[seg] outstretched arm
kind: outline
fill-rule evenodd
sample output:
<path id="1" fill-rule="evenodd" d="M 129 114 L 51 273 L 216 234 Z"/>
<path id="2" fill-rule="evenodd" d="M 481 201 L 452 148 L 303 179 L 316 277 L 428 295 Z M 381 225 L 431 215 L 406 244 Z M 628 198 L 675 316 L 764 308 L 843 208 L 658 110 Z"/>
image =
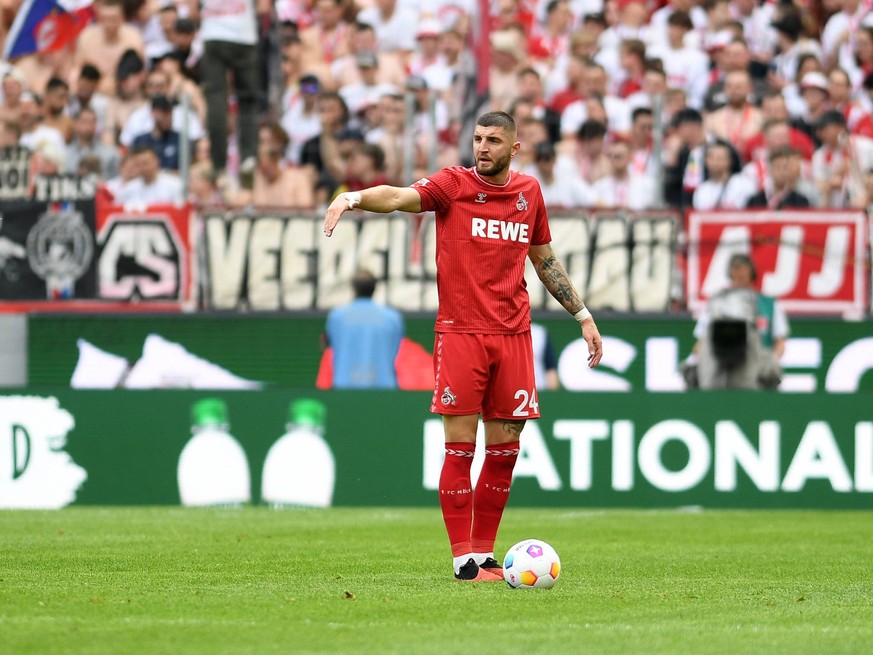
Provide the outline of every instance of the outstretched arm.
<path id="1" fill-rule="evenodd" d="M 356 209 L 380 213 L 387 213 L 398 211 L 417 213 L 421 211 L 421 198 L 417 190 L 411 187 L 396 187 L 384 185 L 380 185 L 357 192 L 348 192 L 340 194 L 336 197 L 327 209 L 324 222 L 324 234 L 329 237 L 332 233 L 342 214 L 346 211 Z"/>
<path id="2" fill-rule="evenodd" d="M 549 243 L 532 246 L 529 251 L 529 257 L 542 283 L 554 298 L 559 301 L 564 308 L 577 319 L 580 324 L 582 336 L 588 345 L 589 351 L 588 365 L 592 368 L 598 365 L 602 357 L 602 340 L 593 318 L 588 311 L 563 266 L 556 258 Z"/>

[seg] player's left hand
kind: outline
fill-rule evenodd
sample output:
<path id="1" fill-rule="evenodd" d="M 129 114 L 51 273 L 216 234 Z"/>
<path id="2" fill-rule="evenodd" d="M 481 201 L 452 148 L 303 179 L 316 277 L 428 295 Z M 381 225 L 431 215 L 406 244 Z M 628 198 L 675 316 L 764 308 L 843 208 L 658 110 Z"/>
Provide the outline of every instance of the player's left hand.
<path id="1" fill-rule="evenodd" d="M 581 328 L 582 336 L 588 345 L 589 352 L 588 365 L 591 368 L 597 367 L 601 361 L 602 355 L 602 339 L 598 329 L 593 319 L 589 317 L 581 323 Z"/>

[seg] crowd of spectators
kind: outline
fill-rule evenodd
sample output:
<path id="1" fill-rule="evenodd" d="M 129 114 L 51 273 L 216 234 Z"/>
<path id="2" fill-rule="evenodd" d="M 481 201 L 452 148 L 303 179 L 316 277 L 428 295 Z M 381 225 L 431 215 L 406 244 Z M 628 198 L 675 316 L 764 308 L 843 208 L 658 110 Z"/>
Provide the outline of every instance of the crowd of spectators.
<path id="1" fill-rule="evenodd" d="M 98 174 L 118 202 L 179 202 L 185 192 L 195 203 L 318 209 L 336 193 L 381 183 L 408 184 L 435 167 L 465 164 L 470 148 L 464 131 L 473 75 L 487 75 L 491 108 L 515 115 L 522 147 L 512 166 L 541 180 L 547 203 L 563 207 L 647 209 L 651 208 L 864 207 L 873 202 L 873 14 L 868 0 L 493 0 L 490 4 L 490 66 L 483 70 L 475 57 L 477 0 L 93 0 L 93 21 L 64 49 L 0 62 L 0 146 L 25 146 L 35 153 L 37 173 Z M 233 50 L 220 30 L 203 28 L 208 16 L 239 12 L 244 37 Z M 22 0 L 0 0 L 4 37 Z M 180 169 L 183 150 L 190 150 L 190 167 Z M 63 5 L 88 5 L 87 0 L 64 0 Z M 185 185 L 179 170 L 189 170 Z"/>

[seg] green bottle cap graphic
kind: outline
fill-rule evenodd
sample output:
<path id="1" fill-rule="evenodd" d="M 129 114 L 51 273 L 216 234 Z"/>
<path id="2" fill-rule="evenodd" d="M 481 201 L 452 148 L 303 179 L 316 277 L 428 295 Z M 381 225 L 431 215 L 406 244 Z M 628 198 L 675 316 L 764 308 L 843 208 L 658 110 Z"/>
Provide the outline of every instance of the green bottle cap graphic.
<path id="1" fill-rule="evenodd" d="M 290 424 L 301 425 L 312 427 L 323 427 L 325 421 L 326 411 L 324 404 L 319 401 L 312 399 L 300 399 L 291 403 L 288 416 Z"/>
<path id="2" fill-rule="evenodd" d="M 192 406 L 191 415 L 192 425 L 202 427 L 228 425 L 228 412 L 226 404 L 223 400 L 215 398 L 208 398 L 199 401 Z"/>

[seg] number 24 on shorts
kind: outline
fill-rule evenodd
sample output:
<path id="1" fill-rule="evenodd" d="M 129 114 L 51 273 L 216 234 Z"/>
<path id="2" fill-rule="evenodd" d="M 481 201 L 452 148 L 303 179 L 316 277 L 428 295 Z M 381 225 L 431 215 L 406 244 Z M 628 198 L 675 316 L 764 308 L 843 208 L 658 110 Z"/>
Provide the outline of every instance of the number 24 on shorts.
<path id="1" fill-rule="evenodd" d="M 529 392 L 524 389 L 517 390 L 514 396 L 516 400 L 520 399 L 520 403 L 513 412 L 513 416 L 520 417 L 526 417 L 530 416 L 529 408 L 534 414 L 538 414 L 538 405 L 536 387 Z"/>

